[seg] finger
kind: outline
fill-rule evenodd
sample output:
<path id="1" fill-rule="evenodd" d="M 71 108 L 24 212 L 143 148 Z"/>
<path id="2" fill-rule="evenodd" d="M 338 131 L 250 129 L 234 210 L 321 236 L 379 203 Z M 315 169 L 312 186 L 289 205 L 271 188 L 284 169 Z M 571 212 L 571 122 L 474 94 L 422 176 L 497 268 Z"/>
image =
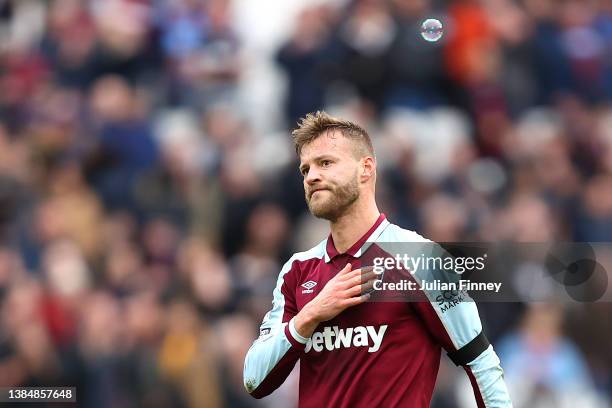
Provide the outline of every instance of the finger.
<path id="1" fill-rule="evenodd" d="M 356 296 L 360 294 L 361 292 L 360 286 L 354 286 L 352 287 L 347 289 L 340 292 L 339 295 L 344 299 L 348 299 Z"/>
<path id="2" fill-rule="evenodd" d="M 340 281 L 338 284 L 338 289 L 343 290 L 345 290 L 351 288 L 355 286 L 359 286 L 362 282 L 361 281 L 361 274 L 359 273 L 355 274 L 351 273 L 350 275 L 347 275 L 345 279 Z"/>
<path id="3" fill-rule="evenodd" d="M 342 269 L 342 270 L 338 272 L 337 277 L 342 277 L 342 279 L 350 279 L 354 276 L 363 273 L 368 273 L 372 271 L 373 273 L 373 266 L 368 266 L 356 269 L 351 269 L 353 264 L 349 263 Z"/>
<path id="4" fill-rule="evenodd" d="M 354 296 L 358 294 L 362 294 L 364 293 L 372 290 L 376 281 L 378 280 L 378 277 L 374 274 L 372 274 L 372 276 L 361 283 L 361 285 L 350 288 L 351 294 L 351 296 Z"/>
<path id="5" fill-rule="evenodd" d="M 371 271 L 361 275 L 361 280 L 362 284 L 379 278 L 379 276 L 372 271 Z"/>
<path id="6" fill-rule="evenodd" d="M 360 286 L 361 293 L 364 293 L 372 290 L 374 286 L 374 283 L 379 279 L 375 278 L 372 278 L 374 279 L 370 279 L 364 283 Z"/>
<path id="7" fill-rule="evenodd" d="M 340 289 L 349 289 L 354 287 L 358 287 L 375 278 L 376 274 L 373 272 L 366 273 L 362 273 L 358 275 L 357 274 L 351 275 L 347 275 L 347 278 L 339 284 Z"/>
<path id="8" fill-rule="evenodd" d="M 361 269 L 355 269 L 340 276 L 338 276 L 338 280 L 342 282 L 351 281 L 349 280 L 355 279 L 353 278 L 362 274 Z"/>
<path id="9" fill-rule="evenodd" d="M 374 268 L 373 266 L 364 266 L 366 267 L 361 267 L 362 272 L 366 273 L 373 272 Z"/>
<path id="10" fill-rule="evenodd" d="M 348 308 L 365 302 L 370 299 L 370 294 L 368 293 L 363 295 L 355 297 L 350 297 L 352 298 L 347 299 L 343 302 L 344 306 Z"/>
<path id="11" fill-rule="evenodd" d="M 373 288 L 373 284 L 374 282 L 373 280 L 357 286 L 354 286 L 348 289 L 341 292 L 341 296 L 344 298 L 351 298 L 360 295 Z"/>
<path id="12" fill-rule="evenodd" d="M 351 263 L 347 263 L 343 269 L 338 272 L 337 276 L 341 276 L 345 275 L 350 272 L 351 272 L 352 268 L 352 264 Z"/>

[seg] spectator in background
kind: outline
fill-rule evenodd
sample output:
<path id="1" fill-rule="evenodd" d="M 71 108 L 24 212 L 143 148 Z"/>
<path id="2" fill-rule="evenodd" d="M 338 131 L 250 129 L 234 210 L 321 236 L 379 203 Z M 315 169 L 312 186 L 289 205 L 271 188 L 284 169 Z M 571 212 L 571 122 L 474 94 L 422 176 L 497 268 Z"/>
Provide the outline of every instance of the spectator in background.
<path id="1" fill-rule="evenodd" d="M 391 15 L 391 11 L 388 3 L 369 0 L 358 0 L 350 4 L 348 12 L 331 40 L 337 49 L 338 67 L 340 79 L 356 91 L 357 96 L 367 104 L 369 109 L 380 109 L 383 105 L 385 92 L 389 87 L 388 65 L 386 58 L 397 29 Z"/>
<path id="2" fill-rule="evenodd" d="M 292 35 L 288 42 L 281 47 L 276 56 L 278 63 L 284 70 L 288 78 L 288 86 L 285 113 L 288 125 L 296 123 L 305 114 L 323 106 L 325 102 L 325 88 L 329 81 L 333 79 L 333 64 L 336 57 L 329 44 L 333 14 L 328 7 L 319 6 L 303 9 L 296 20 L 296 26 Z"/>
<path id="3" fill-rule="evenodd" d="M 440 44 L 429 44 L 422 41 L 420 37 L 421 24 L 423 20 L 436 15 L 428 1 L 418 0 L 393 0 L 390 11 L 394 22 L 394 33 L 392 41 L 385 55 L 389 75 L 384 103 L 385 107 L 401 106 L 416 109 L 426 109 L 438 105 L 445 105 L 453 101 L 457 102 L 456 91 L 449 79 L 444 69 L 443 48 Z"/>
<path id="4" fill-rule="evenodd" d="M 513 402 L 516 407 L 565 407 L 586 406 L 593 407 L 604 406 L 595 391 L 583 357 L 572 342 L 561 334 L 562 310 L 557 304 L 542 304 L 529 307 L 518 332 L 510 334 L 499 342 L 499 353 L 502 364 L 505 364 L 505 377 L 513 397 Z"/>
<path id="5" fill-rule="evenodd" d="M 93 126 L 96 136 L 96 144 L 92 153 L 89 165 L 89 176 L 108 208 L 127 208 L 133 211 L 137 209 L 134 202 L 134 184 L 140 174 L 154 166 L 158 158 L 158 149 L 153 138 L 151 127 L 142 103 L 135 91 L 121 76 L 107 76 L 99 79 L 93 86 L 90 100 L 92 112 Z"/>

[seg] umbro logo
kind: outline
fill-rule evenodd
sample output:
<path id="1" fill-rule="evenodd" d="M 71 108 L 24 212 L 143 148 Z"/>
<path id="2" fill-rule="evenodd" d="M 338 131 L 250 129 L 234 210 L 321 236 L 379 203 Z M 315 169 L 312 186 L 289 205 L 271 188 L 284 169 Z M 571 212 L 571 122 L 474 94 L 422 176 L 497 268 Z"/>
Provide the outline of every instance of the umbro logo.
<path id="1" fill-rule="evenodd" d="M 311 280 L 310 280 L 300 285 L 304 288 L 306 288 L 302 291 L 302 295 L 303 294 L 313 293 L 313 289 L 317 284 L 318 283 Z"/>

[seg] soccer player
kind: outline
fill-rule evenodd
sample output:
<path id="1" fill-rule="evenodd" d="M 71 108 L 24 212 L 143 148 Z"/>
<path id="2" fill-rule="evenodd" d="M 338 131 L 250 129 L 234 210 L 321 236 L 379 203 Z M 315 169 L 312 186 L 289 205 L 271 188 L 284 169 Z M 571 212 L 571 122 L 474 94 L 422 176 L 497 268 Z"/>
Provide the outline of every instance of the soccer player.
<path id="1" fill-rule="evenodd" d="M 381 302 L 367 301 L 372 295 L 363 291 L 372 287 L 374 274 L 355 268 L 366 249 L 377 242 L 430 242 L 415 232 L 403 229 L 391 223 L 379 212 L 375 199 L 376 163 L 372 143 L 366 131 L 356 124 L 319 112 L 305 116 L 292 134 L 300 164 L 307 204 L 313 215 L 330 221 L 331 235 L 310 250 L 294 254 L 283 266 L 273 293 L 273 306 L 263 319 L 259 337 L 248 351 L 244 368 L 244 385 L 254 398 L 264 397 L 281 385 L 299 360 L 300 364 L 299 407 L 429 407 L 439 367 L 441 348 L 445 349 L 452 361 L 464 368 L 471 382 L 478 407 L 512 407 L 498 357 L 484 335 L 475 302 L 468 301 L 449 307 L 434 300 L 434 294 L 425 293 L 425 302 Z"/>

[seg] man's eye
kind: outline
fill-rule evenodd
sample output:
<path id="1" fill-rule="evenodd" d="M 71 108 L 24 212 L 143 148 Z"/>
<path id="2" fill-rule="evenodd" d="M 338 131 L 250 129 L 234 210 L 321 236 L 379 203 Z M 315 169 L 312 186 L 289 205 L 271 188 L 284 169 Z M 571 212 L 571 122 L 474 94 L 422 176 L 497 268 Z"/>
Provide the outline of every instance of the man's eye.
<path id="1" fill-rule="evenodd" d="M 306 176 L 308 172 L 308 169 L 304 168 L 305 169 L 301 169 L 300 172 L 302 176 Z"/>
<path id="2" fill-rule="evenodd" d="M 333 163 L 329 160 L 325 160 L 321 162 L 322 167 L 328 167 Z"/>

